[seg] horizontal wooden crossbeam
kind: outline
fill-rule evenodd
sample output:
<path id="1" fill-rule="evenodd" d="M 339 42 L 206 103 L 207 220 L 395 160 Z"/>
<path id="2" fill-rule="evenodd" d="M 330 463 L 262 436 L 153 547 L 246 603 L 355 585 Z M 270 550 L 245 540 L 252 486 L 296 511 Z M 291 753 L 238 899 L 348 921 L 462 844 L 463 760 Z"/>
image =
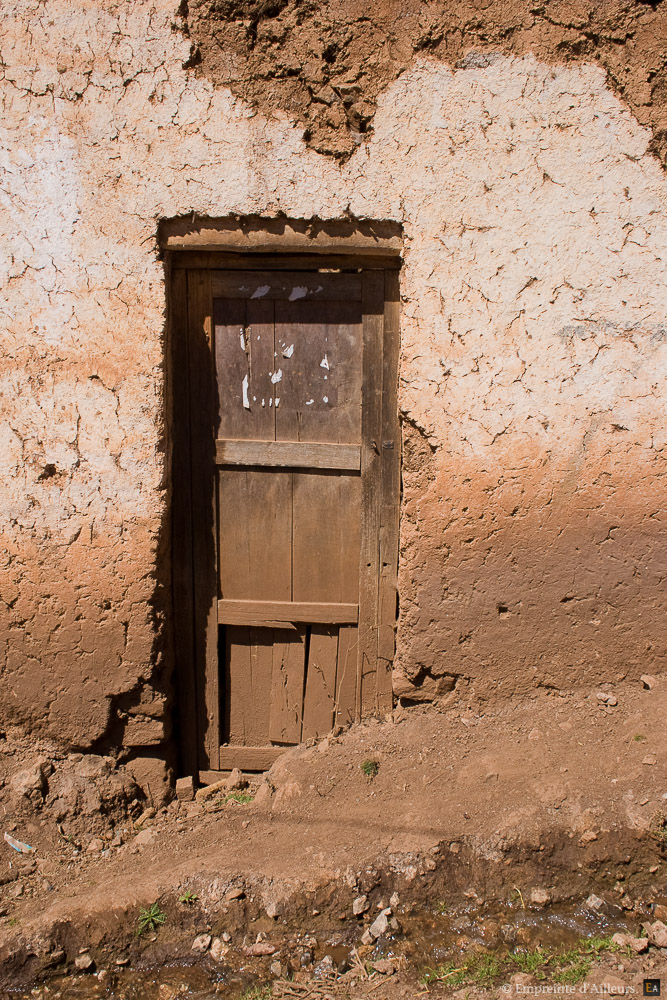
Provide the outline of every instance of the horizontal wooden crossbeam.
<path id="1" fill-rule="evenodd" d="M 308 602 L 286 602 L 222 599 L 218 601 L 218 620 L 219 624 L 273 627 L 284 627 L 296 622 L 324 624 L 357 624 L 359 609 L 357 604 Z"/>
<path id="2" fill-rule="evenodd" d="M 309 272 L 244 271 L 214 271 L 211 278 L 213 298 L 257 300 L 280 300 L 294 302 L 314 300 L 321 301 L 361 301 L 361 279 L 358 274 Z"/>
<path id="3" fill-rule="evenodd" d="M 218 439 L 216 443 L 216 464 L 223 466 L 257 466 L 360 471 L 361 449 L 359 445 L 348 444 L 280 441 L 265 441 Z"/>

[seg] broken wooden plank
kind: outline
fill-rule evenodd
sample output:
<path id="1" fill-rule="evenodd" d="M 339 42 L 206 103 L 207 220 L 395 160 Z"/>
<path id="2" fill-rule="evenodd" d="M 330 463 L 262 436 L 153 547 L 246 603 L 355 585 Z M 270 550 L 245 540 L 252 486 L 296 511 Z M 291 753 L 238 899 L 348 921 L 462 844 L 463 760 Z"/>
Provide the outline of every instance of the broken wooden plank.
<path id="1" fill-rule="evenodd" d="M 302 740 L 328 734 L 333 729 L 336 694 L 336 667 L 338 647 L 338 630 L 333 628 L 321 625 L 314 625 L 311 630 L 307 665 L 303 712 Z"/>
<path id="2" fill-rule="evenodd" d="M 220 599 L 218 603 L 218 620 L 220 624 L 239 625 L 267 625 L 276 621 L 283 622 L 326 623 L 354 623 L 358 621 L 359 608 L 357 604 L 339 603 L 331 603 Z"/>
<path id="3" fill-rule="evenodd" d="M 298 744 L 301 740 L 305 665 L 306 633 L 305 627 L 301 627 L 295 634 L 274 632 L 273 665 L 270 705 L 269 737 L 272 742 L 291 744 Z"/>
<path id="4" fill-rule="evenodd" d="M 257 466 L 324 469 L 360 471 L 360 446 L 353 444 L 340 444 L 282 441 L 255 441 L 219 439 L 216 442 L 216 463 L 221 466 Z"/>
<path id="5" fill-rule="evenodd" d="M 286 300 L 292 302 L 317 299 L 321 301 L 332 300 L 361 301 L 361 280 L 359 275 L 343 273 L 311 272 L 245 271 L 212 271 L 211 276 L 213 296 L 228 299 L 243 299 L 259 301 L 276 300 Z"/>
<path id="6" fill-rule="evenodd" d="M 356 715 L 357 693 L 356 689 L 357 679 L 357 649 L 358 643 L 357 628 L 353 626 L 341 626 L 339 632 L 338 653 L 336 679 L 335 724 L 345 726 L 354 722 Z"/>

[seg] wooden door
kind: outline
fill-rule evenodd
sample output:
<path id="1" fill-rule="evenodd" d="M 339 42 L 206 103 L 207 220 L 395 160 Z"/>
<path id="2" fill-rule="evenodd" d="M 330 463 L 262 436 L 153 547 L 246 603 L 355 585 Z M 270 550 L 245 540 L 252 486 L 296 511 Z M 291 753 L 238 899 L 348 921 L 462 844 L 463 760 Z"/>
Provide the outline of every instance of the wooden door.
<path id="1" fill-rule="evenodd" d="M 389 709 L 395 624 L 399 449 L 396 421 L 397 274 L 382 270 L 317 270 L 191 269 L 173 283 L 187 292 L 187 346 L 191 539 L 180 544 L 190 550 L 192 628 L 185 630 L 194 649 L 195 690 L 189 696 L 191 715 L 199 700 L 199 766 L 214 769 L 267 767 L 285 747 L 329 732 L 336 725 Z"/>

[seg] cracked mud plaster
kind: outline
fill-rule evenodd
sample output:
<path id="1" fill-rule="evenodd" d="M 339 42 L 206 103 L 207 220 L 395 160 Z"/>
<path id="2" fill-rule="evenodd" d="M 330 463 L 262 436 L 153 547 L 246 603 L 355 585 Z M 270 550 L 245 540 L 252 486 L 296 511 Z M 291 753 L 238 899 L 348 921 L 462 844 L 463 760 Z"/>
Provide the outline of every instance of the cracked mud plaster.
<path id="1" fill-rule="evenodd" d="M 372 128 L 379 94 L 411 65 L 424 52 L 451 65 L 483 65 L 489 54 L 522 55 L 529 53 L 548 63 L 596 62 L 605 69 L 610 86 L 625 100 L 639 122 L 653 128 L 653 150 L 667 163 L 667 5 L 661 0 L 437 0 L 384 0 L 372 4 L 351 0 L 182 0 L 179 10 L 182 28 L 192 41 L 188 63 L 214 83 L 225 86 L 269 116 L 278 107 L 303 124 L 305 141 L 320 152 L 342 158 L 349 156 Z"/>
<path id="2" fill-rule="evenodd" d="M 303 126 L 278 108 L 270 116 L 185 66 L 191 52 L 171 2 L 24 2 L 6 3 L 0 28 L 2 115 L 2 258 L 0 636 L 0 712 L 77 746 L 123 735 L 123 719 L 138 712 L 144 748 L 161 738 L 160 711 L 165 640 L 161 625 L 168 531 L 165 360 L 165 274 L 155 246 L 159 219 L 191 214 L 393 219 L 405 228 L 400 399 L 406 437 L 397 667 L 403 677 L 464 675 L 481 696 L 501 695 L 539 683 L 563 687 L 660 666 L 666 647 L 664 564 L 665 440 L 667 181 L 650 148 L 652 137 L 608 86 L 604 70 L 593 64 L 554 66 L 532 56 L 496 55 L 455 68 L 423 54 L 380 93 L 369 139 L 344 162 L 319 155 L 302 141 Z"/>

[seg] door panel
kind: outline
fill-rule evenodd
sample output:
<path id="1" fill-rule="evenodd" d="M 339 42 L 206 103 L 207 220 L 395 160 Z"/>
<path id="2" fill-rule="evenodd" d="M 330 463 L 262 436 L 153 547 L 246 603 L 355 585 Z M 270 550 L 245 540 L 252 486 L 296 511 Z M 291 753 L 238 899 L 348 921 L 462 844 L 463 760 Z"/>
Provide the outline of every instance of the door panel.
<path id="1" fill-rule="evenodd" d="M 398 292 L 383 272 L 195 270 L 177 273 L 174 287 L 187 288 L 191 503 L 192 521 L 191 566 L 194 600 L 194 643 L 201 767 L 267 767 L 281 748 L 327 732 L 390 703 L 389 674 L 377 674 L 379 616 L 383 617 L 383 656 L 392 657 L 394 621 L 390 609 L 394 577 L 391 563 L 379 564 L 380 555 L 395 548 L 398 497 L 388 496 L 383 469 L 390 470 L 396 486 L 396 421 L 383 419 L 383 408 L 395 405 L 395 351 L 383 365 L 384 320 L 396 317 L 385 301 L 385 291 Z M 206 563 L 214 568 L 215 594 Z M 184 518 L 175 511 L 175 531 Z"/>

